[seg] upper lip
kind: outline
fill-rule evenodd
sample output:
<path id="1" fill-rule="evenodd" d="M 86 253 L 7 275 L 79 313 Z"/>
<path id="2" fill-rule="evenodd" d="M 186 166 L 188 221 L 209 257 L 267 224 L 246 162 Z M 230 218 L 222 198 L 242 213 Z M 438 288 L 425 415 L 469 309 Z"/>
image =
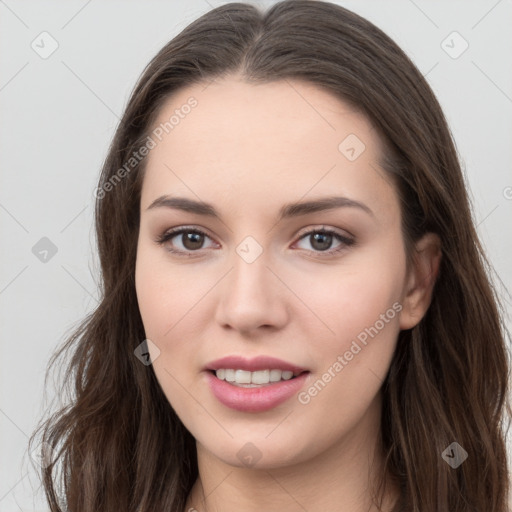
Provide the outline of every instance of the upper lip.
<path id="1" fill-rule="evenodd" d="M 301 373 L 308 370 L 297 365 L 269 356 L 258 356 L 250 359 L 240 356 L 232 355 L 215 360 L 207 364 L 205 368 L 206 370 L 229 369 L 239 369 L 254 372 L 254 371 L 270 369 L 276 369 L 292 371 L 296 374 Z"/>

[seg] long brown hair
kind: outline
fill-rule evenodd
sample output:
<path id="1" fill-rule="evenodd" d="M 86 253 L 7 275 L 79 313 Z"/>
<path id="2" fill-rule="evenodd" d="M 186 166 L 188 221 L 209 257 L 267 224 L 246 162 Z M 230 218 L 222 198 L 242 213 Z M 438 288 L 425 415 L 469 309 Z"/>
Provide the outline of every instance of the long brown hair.
<path id="1" fill-rule="evenodd" d="M 66 354 L 71 354 L 64 373 L 70 402 L 40 424 L 31 439 L 31 445 L 40 433 L 42 446 L 51 447 L 41 475 L 50 510 L 77 512 L 183 511 L 188 493 L 198 476 L 195 441 L 171 408 L 157 381 L 151 366 L 144 366 L 133 354 L 145 336 L 136 298 L 134 274 L 139 222 L 140 194 L 145 158 L 128 169 L 125 162 L 146 142 L 154 119 L 169 96 L 183 87 L 237 73 L 250 83 L 266 83 L 278 80 L 304 80 L 330 92 L 361 111 L 377 129 L 387 149 L 381 164 L 395 182 L 401 202 L 403 235 L 410 259 L 414 242 L 427 232 L 437 233 L 442 243 L 442 261 L 430 308 L 418 326 L 401 332 L 391 366 L 383 385 L 382 438 L 385 450 L 385 473 L 396 481 L 402 493 L 394 511 L 506 512 L 508 492 L 505 419 L 509 419 L 507 332 L 491 280 L 491 269 L 477 236 L 463 177 L 449 128 L 436 98 L 421 73 L 399 47 L 375 25 L 336 4 L 310 0 L 285 0 L 262 12 L 250 4 L 232 3 L 210 10 L 179 33 L 149 63 L 135 87 L 112 142 L 101 173 L 96 201 L 96 230 L 101 269 L 101 302 L 51 359 L 48 371 Z M 469 454 L 467 460 L 453 469 L 441 455 L 455 441 Z"/>

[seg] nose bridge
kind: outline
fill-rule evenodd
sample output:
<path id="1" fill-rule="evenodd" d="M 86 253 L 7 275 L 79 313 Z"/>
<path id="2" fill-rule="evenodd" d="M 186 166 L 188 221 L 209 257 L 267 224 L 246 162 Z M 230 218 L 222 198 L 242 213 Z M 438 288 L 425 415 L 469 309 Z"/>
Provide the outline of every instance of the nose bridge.
<path id="1" fill-rule="evenodd" d="M 285 321 L 286 309 L 283 295 L 279 289 L 279 282 L 267 266 L 272 267 L 270 253 L 253 236 L 247 236 L 236 247 L 231 259 L 231 270 L 227 276 L 222 290 L 217 313 L 217 321 L 225 325 L 227 324 L 238 330 L 252 330 L 262 325 L 271 325 L 276 326 Z"/>
<path id="2" fill-rule="evenodd" d="M 272 286 L 268 279 L 270 272 L 267 267 L 270 263 L 270 253 L 252 236 L 246 236 L 236 247 L 233 255 L 232 262 L 233 269 L 230 278 L 230 290 L 229 295 L 234 298 L 237 297 L 240 306 L 246 301 L 250 300 L 253 307 L 257 307 L 259 300 L 267 301 L 271 292 Z"/>
<path id="3" fill-rule="evenodd" d="M 264 251 L 262 246 L 253 241 L 244 241 L 236 247 L 232 260 L 233 269 L 231 273 L 231 284 L 232 292 L 235 291 L 244 295 L 258 295 L 260 291 L 268 291 L 268 279 L 267 275 L 269 271 L 267 267 L 269 263 L 269 255 L 268 251 Z"/>

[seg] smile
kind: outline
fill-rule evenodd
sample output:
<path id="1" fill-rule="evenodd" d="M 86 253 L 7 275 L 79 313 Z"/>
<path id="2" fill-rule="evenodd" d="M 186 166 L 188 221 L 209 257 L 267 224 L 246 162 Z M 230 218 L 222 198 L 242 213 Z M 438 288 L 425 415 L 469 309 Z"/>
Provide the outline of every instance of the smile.
<path id="1" fill-rule="evenodd" d="M 279 381 L 270 382 L 270 373 L 274 370 L 267 370 L 252 372 L 240 370 L 230 370 L 235 374 L 239 372 L 241 380 L 248 380 L 247 373 L 251 379 L 251 383 L 242 383 L 226 380 L 226 371 L 229 377 L 231 371 L 227 368 L 224 372 L 224 379 L 218 378 L 215 371 L 208 371 L 204 372 L 209 387 L 214 397 L 225 406 L 238 411 L 256 413 L 270 410 L 285 402 L 298 393 L 305 387 L 306 381 L 311 374 L 308 370 L 294 377 L 292 371 L 292 376 L 285 380 L 281 370 L 277 370 L 273 377 L 277 378 L 277 372 L 281 373 Z M 258 384 L 252 383 L 253 374 L 257 374 L 255 379 L 258 380 L 258 374 L 264 374 L 266 379 L 267 371 L 269 382 Z"/>

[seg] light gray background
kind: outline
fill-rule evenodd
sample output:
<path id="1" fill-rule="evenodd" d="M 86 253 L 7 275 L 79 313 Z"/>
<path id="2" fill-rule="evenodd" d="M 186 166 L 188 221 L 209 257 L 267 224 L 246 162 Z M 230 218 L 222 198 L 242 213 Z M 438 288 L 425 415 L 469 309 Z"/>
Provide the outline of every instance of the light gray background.
<path id="1" fill-rule="evenodd" d="M 2 356 L 0 360 L 0 512 L 46 510 L 41 491 L 36 495 L 38 481 L 29 464 L 26 442 L 43 410 L 43 376 L 50 355 L 83 316 L 96 306 L 97 261 L 92 228 L 93 190 L 113 132 L 137 77 L 157 51 L 192 20 L 223 2 L 196 0 L 188 2 L 165 1 L 71 1 L 65 2 L 0 0 L 0 103 L 1 107 L 0 138 L 2 160 L 0 197 L 1 255 L 0 291 Z M 368 1 L 357 0 L 337 2 L 372 20 L 392 37 L 408 53 L 430 82 L 442 105 L 452 129 L 469 182 L 479 234 L 503 284 L 511 290 L 512 212 L 512 59 L 511 0 L 427 2 L 418 0 Z M 32 248 L 42 237 L 48 237 L 59 251 L 44 264 L 32 253 Z M 40 35 L 45 30 L 58 42 L 58 49 L 45 60 L 31 48 L 32 43 L 42 45 Z M 458 58 L 452 58 L 445 50 L 457 53 L 464 42 L 449 34 L 456 30 L 470 45 Z M 263 7 L 275 2 L 260 2 Z"/>

